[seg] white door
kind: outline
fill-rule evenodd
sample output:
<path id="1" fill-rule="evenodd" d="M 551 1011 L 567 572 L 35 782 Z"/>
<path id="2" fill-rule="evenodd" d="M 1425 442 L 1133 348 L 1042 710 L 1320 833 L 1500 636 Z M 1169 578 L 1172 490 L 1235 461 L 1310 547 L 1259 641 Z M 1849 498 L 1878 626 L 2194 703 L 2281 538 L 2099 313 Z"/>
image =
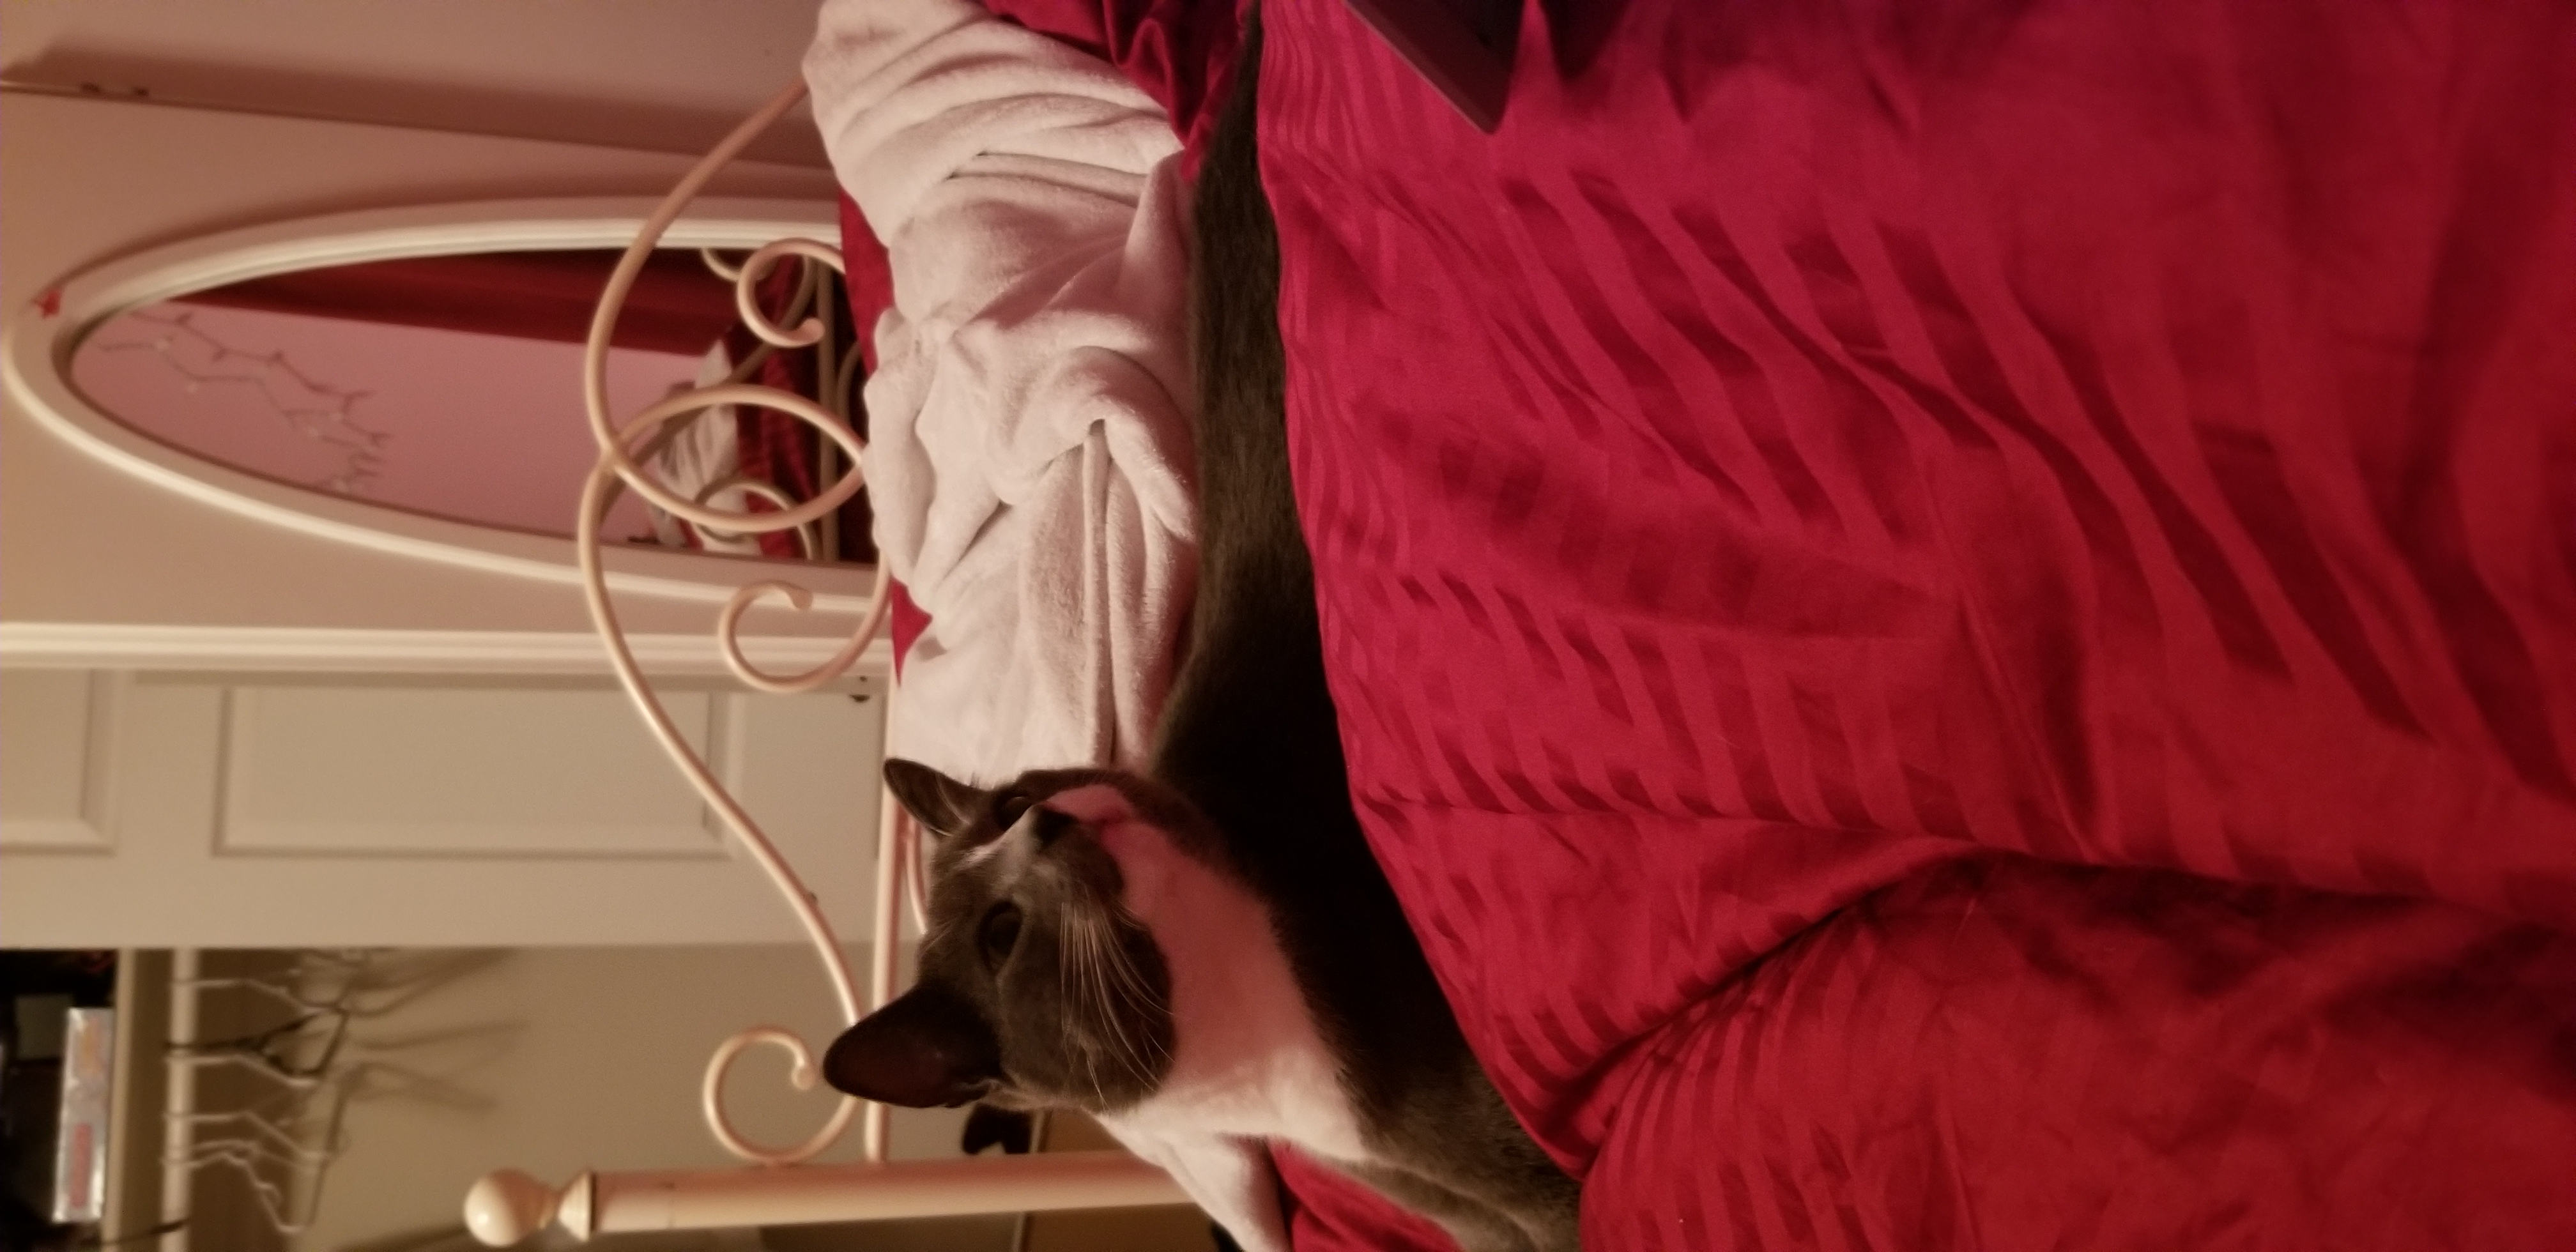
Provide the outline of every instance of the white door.
<path id="1" fill-rule="evenodd" d="M 528 945 L 795 941 L 800 935 L 775 893 L 651 741 L 621 692 L 604 681 L 524 677 L 215 675 L 0 669 L 0 944 L 15 947 L 256 947 Z M 675 721 L 806 878 L 845 940 L 865 935 L 876 814 L 882 702 L 833 693 L 781 698 L 708 685 L 663 689 Z"/>

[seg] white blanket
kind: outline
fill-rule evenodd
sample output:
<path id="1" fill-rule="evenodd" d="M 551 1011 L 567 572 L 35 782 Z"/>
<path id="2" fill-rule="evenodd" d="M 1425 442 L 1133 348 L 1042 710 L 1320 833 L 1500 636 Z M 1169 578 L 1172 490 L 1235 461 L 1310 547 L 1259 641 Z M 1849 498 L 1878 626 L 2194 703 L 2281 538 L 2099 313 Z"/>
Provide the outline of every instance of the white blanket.
<path id="1" fill-rule="evenodd" d="M 1196 571 L 1191 392 L 1185 354 L 1186 200 L 1167 117 L 1110 66 L 1000 20 L 966 0 L 828 0 L 805 70 L 835 172 L 890 251 L 895 305 L 875 330 L 881 365 L 866 387 L 871 440 L 863 462 L 882 552 L 932 622 L 908 654 L 888 736 L 889 752 L 992 785 L 1031 767 L 1142 762 L 1166 690 Z M 1262 1144 L 1107 1118 L 1111 1132 L 1165 1169 L 1250 1252 L 1288 1252 L 1273 1173 Z"/>
<path id="2" fill-rule="evenodd" d="M 895 305 L 875 329 L 880 365 L 865 387 L 871 439 L 863 463 L 882 552 L 932 624 L 909 652 L 889 734 L 889 752 L 991 785 L 1032 767 L 1142 762 L 1166 690 L 1196 568 L 1189 387 L 1184 339 L 1186 198 L 1167 117 L 1110 66 L 955 0 L 839 0 L 826 4 L 805 71 L 835 171 L 891 254 Z"/>

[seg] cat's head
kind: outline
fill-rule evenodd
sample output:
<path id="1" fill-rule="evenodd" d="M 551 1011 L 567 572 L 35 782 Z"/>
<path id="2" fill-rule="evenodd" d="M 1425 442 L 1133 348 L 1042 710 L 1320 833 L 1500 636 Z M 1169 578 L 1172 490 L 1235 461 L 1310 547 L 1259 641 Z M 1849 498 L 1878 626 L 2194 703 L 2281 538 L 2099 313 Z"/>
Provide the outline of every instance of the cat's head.
<path id="1" fill-rule="evenodd" d="M 1152 937 L 1123 904 L 1126 883 L 1106 837 L 1112 828 L 1168 801 L 1161 789 L 1132 775 L 1096 770 L 1037 771 L 993 791 L 976 788 L 909 761 L 890 760 L 884 770 L 886 785 L 924 830 L 930 913 L 915 987 L 843 1033 L 826 1054 L 827 1081 L 848 1094 L 908 1107 L 956 1106 L 979 1101 L 1012 1108 L 1068 1107 L 1100 1112 L 1126 1107 L 1154 1092 L 1169 1068 L 1174 1047 L 1168 967 Z"/>

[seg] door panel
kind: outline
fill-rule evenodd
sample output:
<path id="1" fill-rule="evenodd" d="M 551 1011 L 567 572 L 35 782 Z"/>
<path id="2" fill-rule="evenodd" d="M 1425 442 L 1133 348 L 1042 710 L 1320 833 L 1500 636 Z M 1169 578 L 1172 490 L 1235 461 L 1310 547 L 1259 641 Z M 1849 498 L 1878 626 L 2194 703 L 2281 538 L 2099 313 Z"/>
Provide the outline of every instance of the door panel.
<path id="1" fill-rule="evenodd" d="M 333 686 L 233 688 L 224 722 L 223 811 L 216 844 L 225 852 L 379 855 L 391 853 L 491 855 L 722 856 L 721 831 L 710 825 L 698 796 L 668 763 L 621 692 Z M 663 702 L 693 748 L 724 739 L 719 716 L 728 699 L 704 693 L 672 693 Z"/>
<path id="2" fill-rule="evenodd" d="M 105 810 L 116 684 L 111 676 L 77 671 L 0 671 L 0 848 L 108 852 L 111 846 Z"/>
<path id="3" fill-rule="evenodd" d="M 9 753 L 8 843 L 0 848 L 0 942 L 15 946 L 246 947 L 794 942 L 800 933 L 758 868 L 721 835 L 612 687 L 570 680 L 163 675 L 72 677 L 17 671 L 0 697 Z M 844 937 L 864 935 L 873 851 L 882 706 L 835 694 L 779 698 L 731 690 L 665 693 L 675 718 L 807 881 Z M 58 728 L 77 715 L 88 719 L 80 753 L 63 749 Z M 86 844 L 65 839 L 75 816 L 99 832 Z"/>

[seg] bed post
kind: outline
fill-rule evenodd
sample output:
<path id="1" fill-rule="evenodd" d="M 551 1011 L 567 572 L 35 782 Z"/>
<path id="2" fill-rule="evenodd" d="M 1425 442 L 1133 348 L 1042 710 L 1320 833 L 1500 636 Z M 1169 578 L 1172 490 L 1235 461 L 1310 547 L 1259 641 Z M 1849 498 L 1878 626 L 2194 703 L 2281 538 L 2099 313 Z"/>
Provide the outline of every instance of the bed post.
<path id="1" fill-rule="evenodd" d="M 469 1192 L 465 1212 L 468 1229 L 487 1246 L 505 1247 L 527 1239 L 552 1222 L 578 1241 L 607 1232 L 684 1230 L 919 1217 L 1187 1204 L 1187 1194 L 1162 1170 L 1117 1150 L 983 1158 L 705 1171 L 584 1172 L 562 1189 L 551 1188 L 521 1172 L 505 1170 L 488 1175 Z"/>

